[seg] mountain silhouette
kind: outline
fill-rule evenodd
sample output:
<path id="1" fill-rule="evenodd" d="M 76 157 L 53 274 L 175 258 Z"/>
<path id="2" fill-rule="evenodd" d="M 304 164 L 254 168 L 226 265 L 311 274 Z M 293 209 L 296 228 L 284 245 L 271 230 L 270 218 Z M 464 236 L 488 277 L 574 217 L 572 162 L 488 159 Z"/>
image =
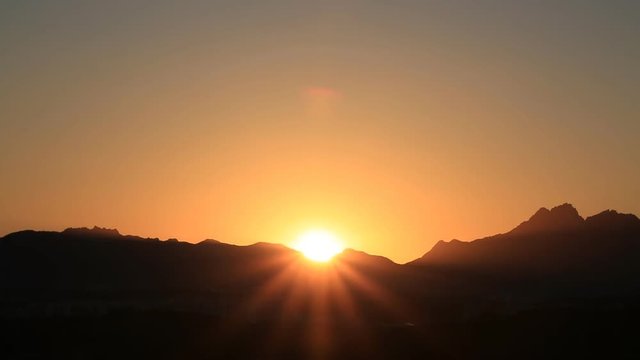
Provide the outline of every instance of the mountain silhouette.
<path id="1" fill-rule="evenodd" d="M 94 228 L 70 228 L 60 232 L 22 230 L 0 238 L 0 262 L 4 270 L 0 278 L 0 289 L 16 292 L 26 289 L 51 291 L 90 292 L 94 289 L 109 289 L 114 292 L 146 289 L 150 291 L 199 291 L 203 289 L 226 289 L 230 287 L 251 287 L 280 271 L 280 267 L 307 263 L 298 252 L 280 244 L 258 243 L 248 246 L 236 246 L 209 239 L 196 244 L 119 234 L 118 229 Z M 424 273 L 431 279 L 447 279 L 448 287 L 456 283 L 455 279 L 466 276 L 493 280 L 490 287 L 533 283 L 553 287 L 564 283 L 564 290 L 581 288 L 586 291 L 635 291 L 640 270 L 640 221 L 635 215 L 608 210 L 584 219 L 570 203 L 551 208 L 541 208 L 532 216 L 509 232 L 467 242 L 457 240 L 440 241 L 423 256 L 404 265 L 399 265 L 384 257 L 371 255 L 349 248 L 333 260 L 383 280 L 398 276 L 405 277 L 405 283 L 424 282 Z M 438 287 L 434 282 L 426 286 Z"/>
<path id="2" fill-rule="evenodd" d="M 529 219 L 508 232 L 468 242 L 456 240 L 439 242 L 428 252 L 408 265 L 466 274 L 470 276 L 485 276 L 502 285 L 508 282 L 529 289 L 551 288 L 557 294 L 569 291 L 581 291 L 593 294 L 612 292 L 619 293 L 634 292 L 640 289 L 637 277 L 640 272 L 640 219 L 631 214 L 622 214 L 609 210 L 584 219 L 571 204 L 564 204 L 551 209 L 541 208 Z"/>
<path id="3" fill-rule="evenodd" d="M 578 213 L 578 212 L 571 204 L 565 203 L 550 210 L 546 208 L 541 208 L 528 220 L 524 222 L 512 230 L 511 233 L 516 234 L 535 234 L 555 232 L 563 232 L 575 230 L 584 224 L 584 219 Z"/>
<path id="4" fill-rule="evenodd" d="M 436 358 L 443 359 L 502 358 L 583 358 L 608 356 L 612 347 L 634 359 L 639 352 L 630 326 L 640 319 L 640 219 L 634 215 L 607 210 L 584 219 L 570 203 L 548 209 L 542 208 L 509 232 L 466 242 L 458 240 L 440 241 L 421 257 L 402 265 L 383 257 L 348 248 L 327 264 L 314 264 L 284 245 L 261 242 L 243 247 L 209 239 L 194 244 L 171 239 L 164 240 L 121 234 L 118 230 L 102 228 L 70 228 L 61 232 L 24 230 L 0 237 L 0 319 L 9 331 L 0 336 L 0 354 L 4 358 L 47 357 L 116 358 L 363 358 Z"/>
<path id="5" fill-rule="evenodd" d="M 308 263 L 300 253 L 283 245 L 261 242 L 247 246 L 232 245 L 210 239 L 194 244 L 171 239 L 163 241 L 156 238 L 147 238 L 120 234 L 117 229 L 93 228 L 69 228 L 61 232 L 23 230 L 0 238 L 0 264 L 5 271 L 0 276 L 0 289 L 17 294 L 27 290 L 75 294 L 80 293 L 90 297 L 96 292 L 116 293 L 129 291 L 166 292 L 186 291 L 197 292 L 210 289 L 226 291 L 230 288 L 246 288 L 257 287 L 263 280 L 276 275 L 283 267 L 295 265 L 301 266 Z M 387 268 L 397 265 L 388 259 L 350 250 L 338 256 L 352 267 L 385 272 Z"/>

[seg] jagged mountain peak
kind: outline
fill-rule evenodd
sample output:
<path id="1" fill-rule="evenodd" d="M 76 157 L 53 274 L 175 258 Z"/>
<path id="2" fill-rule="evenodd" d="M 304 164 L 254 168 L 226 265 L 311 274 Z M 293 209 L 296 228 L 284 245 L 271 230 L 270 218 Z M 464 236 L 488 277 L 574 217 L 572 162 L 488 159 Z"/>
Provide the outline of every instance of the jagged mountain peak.
<path id="1" fill-rule="evenodd" d="M 101 228 L 103 227 L 94 226 L 93 228 L 82 227 L 78 228 L 73 228 L 71 227 L 64 230 L 61 234 L 70 235 L 88 236 L 99 237 L 118 237 L 122 236 L 117 229 Z"/>
<path id="2" fill-rule="evenodd" d="M 460 265 L 514 268 L 520 266 L 532 268 L 558 268 L 576 266 L 576 264 L 591 259 L 595 262 L 611 256 L 616 251 L 620 251 L 620 258 L 624 257 L 627 252 L 640 247 L 634 240 L 640 237 L 640 219 L 632 214 L 622 214 L 610 209 L 584 219 L 571 204 L 566 203 L 549 209 L 543 207 L 527 220 L 509 232 L 467 242 L 451 241 L 440 241 L 428 252 L 420 258 L 409 263 L 412 264 L 453 264 Z"/>
<path id="3" fill-rule="evenodd" d="M 573 230 L 583 225 L 585 220 L 581 217 L 575 207 L 567 202 L 563 204 L 552 208 L 550 210 L 544 207 L 539 209 L 534 215 L 511 231 L 511 233 L 518 234 L 524 234 L 544 232 L 554 231 Z"/>

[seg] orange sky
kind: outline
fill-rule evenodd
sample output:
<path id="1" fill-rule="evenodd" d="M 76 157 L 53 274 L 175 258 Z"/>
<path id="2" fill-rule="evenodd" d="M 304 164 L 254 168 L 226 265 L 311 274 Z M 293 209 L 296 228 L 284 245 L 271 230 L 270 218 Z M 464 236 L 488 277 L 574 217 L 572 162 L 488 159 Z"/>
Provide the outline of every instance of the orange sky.
<path id="1" fill-rule="evenodd" d="M 608 208 L 640 214 L 639 85 L 638 6 L 628 2 L 541 2 L 516 7 L 506 0 L 487 3 L 410 1 L 391 3 L 354 1 L 184 2 L 180 6 L 153 2 L 90 4 L 78 1 L 56 1 L 43 4 L 0 4 L 0 42 L 2 46 L 0 96 L 0 234 L 27 228 L 60 230 L 70 226 L 113 226 L 125 233 L 198 242 L 206 237 L 243 245 L 259 241 L 288 243 L 308 228 L 322 228 L 335 232 L 349 246 L 404 262 L 422 256 L 437 240 L 456 238 L 467 240 L 509 230 L 541 207 L 571 202 L 586 216 Z"/>

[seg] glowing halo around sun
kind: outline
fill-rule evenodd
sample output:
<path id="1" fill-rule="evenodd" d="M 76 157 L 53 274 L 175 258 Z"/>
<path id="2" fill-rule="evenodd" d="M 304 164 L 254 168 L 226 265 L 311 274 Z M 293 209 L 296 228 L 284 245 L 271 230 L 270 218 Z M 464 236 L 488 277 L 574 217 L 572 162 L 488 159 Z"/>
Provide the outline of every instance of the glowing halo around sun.
<path id="1" fill-rule="evenodd" d="M 332 259 L 336 255 L 340 253 L 345 249 L 336 236 L 329 232 L 324 230 L 310 230 L 303 233 L 293 242 L 292 247 L 296 250 L 300 252 L 309 259 L 318 262 L 326 262 Z"/>

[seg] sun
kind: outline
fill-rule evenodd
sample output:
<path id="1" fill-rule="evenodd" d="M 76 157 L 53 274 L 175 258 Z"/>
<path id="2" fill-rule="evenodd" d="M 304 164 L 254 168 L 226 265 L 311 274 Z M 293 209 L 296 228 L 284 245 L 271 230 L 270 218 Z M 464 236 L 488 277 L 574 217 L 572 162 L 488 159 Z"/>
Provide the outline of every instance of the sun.
<path id="1" fill-rule="evenodd" d="M 335 235 L 327 231 L 321 230 L 310 230 L 303 233 L 292 244 L 293 248 L 299 251 L 306 257 L 311 260 L 318 262 L 326 262 L 332 259 L 336 255 L 342 252 L 345 249 Z"/>

